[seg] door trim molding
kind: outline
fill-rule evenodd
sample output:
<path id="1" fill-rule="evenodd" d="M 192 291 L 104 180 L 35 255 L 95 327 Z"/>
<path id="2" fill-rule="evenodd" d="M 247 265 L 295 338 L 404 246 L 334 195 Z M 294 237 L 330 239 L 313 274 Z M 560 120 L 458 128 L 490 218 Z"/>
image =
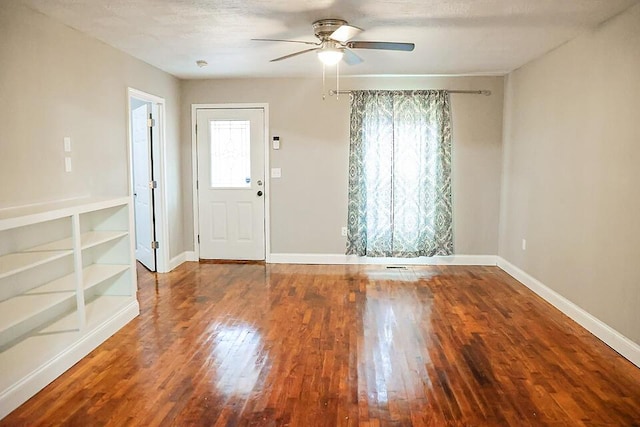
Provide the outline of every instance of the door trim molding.
<path id="1" fill-rule="evenodd" d="M 156 271 L 160 273 L 170 272 L 170 267 L 169 262 L 170 246 L 168 226 L 168 217 L 166 183 L 166 137 L 165 114 L 165 99 L 139 90 L 128 86 L 127 91 L 127 103 L 128 107 L 127 122 L 127 128 L 129 188 L 129 196 L 132 200 L 133 207 L 133 159 L 131 135 L 131 97 L 141 100 L 157 104 L 159 117 L 157 118 L 159 139 L 157 146 L 157 160 L 154 156 L 154 173 L 158 186 L 154 200 L 156 239 L 160 244 L 156 254 Z"/>
<path id="2" fill-rule="evenodd" d="M 200 258 L 200 248 L 197 242 L 197 237 L 199 233 L 198 192 L 196 184 L 198 178 L 197 143 L 196 127 L 198 110 L 215 109 L 262 109 L 264 114 L 264 170 L 265 174 L 264 178 L 265 198 L 264 216 L 265 262 L 270 262 L 270 181 L 269 166 L 270 162 L 269 158 L 270 150 L 269 140 L 270 136 L 269 129 L 269 103 L 227 103 L 223 104 L 191 104 L 191 132 L 192 170 L 192 200 L 193 222 L 193 243 L 196 260 Z"/>

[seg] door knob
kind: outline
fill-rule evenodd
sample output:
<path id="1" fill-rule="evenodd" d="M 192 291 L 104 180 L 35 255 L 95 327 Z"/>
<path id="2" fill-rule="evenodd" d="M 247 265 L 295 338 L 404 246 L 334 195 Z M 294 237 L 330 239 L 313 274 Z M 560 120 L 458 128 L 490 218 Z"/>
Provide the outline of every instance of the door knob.
<path id="1" fill-rule="evenodd" d="M 258 196 L 262 196 L 263 194 L 263 192 L 262 191 L 258 191 L 257 194 Z"/>

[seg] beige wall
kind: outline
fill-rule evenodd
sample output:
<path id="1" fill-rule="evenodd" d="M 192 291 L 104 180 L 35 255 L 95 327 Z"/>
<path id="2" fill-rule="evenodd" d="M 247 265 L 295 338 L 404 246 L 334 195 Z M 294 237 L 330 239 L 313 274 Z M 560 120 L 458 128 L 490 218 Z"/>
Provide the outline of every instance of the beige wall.
<path id="1" fill-rule="evenodd" d="M 192 216 L 191 186 L 191 105 L 202 103 L 268 103 L 270 107 L 270 133 L 281 137 L 281 151 L 271 150 L 271 167 L 282 168 L 282 179 L 271 179 L 271 248 L 273 253 L 321 253 L 344 254 L 345 238 L 340 235 L 340 228 L 346 225 L 349 127 L 349 96 L 321 100 L 322 83 L 319 77 L 311 79 L 273 79 L 195 80 L 182 82 L 181 130 L 184 177 L 183 190 L 185 197 L 185 239 L 193 235 Z M 341 87 L 353 89 L 409 89 L 413 88 L 488 89 L 493 91 L 493 96 L 452 95 L 453 122 L 453 178 L 455 245 L 457 254 L 497 254 L 501 156 L 503 77 L 427 78 L 371 78 L 341 78 Z"/>
<path id="2" fill-rule="evenodd" d="M 499 77 L 376 77 L 342 78 L 344 89 L 409 89 L 414 88 L 491 89 L 493 96 L 452 95 L 454 144 L 453 177 L 455 244 L 457 254 L 498 254 L 636 342 L 640 344 L 640 270 L 635 266 L 640 253 L 636 242 L 640 241 L 640 167 L 640 5 L 509 75 L 506 83 L 504 129 L 502 125 L 503 79 Z M 129 193 L 126 107 L 128 86 L 166 98 L 167 185 L 171 257 L 193 248 L 191 184 L 191 103 L 269 102 L 271 135 L 281 136 L 282 150 L 271 152 L 271 167 L 282 167 L 283 178 L 271 181 L 271 213 L 272 253 L 343 253 L 345 241 L 339 234 L 346 218 L 348 145 L 348 98 L 321 100 L 321 79 L 255 79 L 182 81 L 10 0 L 0 10 L 0 207 L 87 195 L 124 195 Z M 72 137 L 73 173 L 64 173 L 63 136 Z M 522 239 L 527 239 L 527 250 L 521 250 Z"/>
<path id="3" fill-rule="evenodd" d="M 178 129 L 179 82 L 176 78 L 14 2 L 7 1 L 0 8 L 0 170 L 0 208 L 4 207 L 86 195 L 129 195 L 127 133 L 127 87 L 133 87 L 165 98 L 167 109 L 167 157 L 173 160 L 179 158 Z M 170 243 L 172 256 L 185 250 L 182 239 L 182 202 L 180 188 L 181 173 L 179 160 L 168 163 Z M 72 138 L 73 173 L 64 172 L 63 139 L 66 135 Z"/>
<path id="4" fill-rule="evenodd" d="M 629 338 L 640 344 L 640 245 L 640 32 L 640 4 L 607 23 L 514 72 L 508 77 L 505 107 L 505 142 L 500 240 L 500 255 Z M 520 248 L 523 237 L 527 240 L 526 252 Z"/>

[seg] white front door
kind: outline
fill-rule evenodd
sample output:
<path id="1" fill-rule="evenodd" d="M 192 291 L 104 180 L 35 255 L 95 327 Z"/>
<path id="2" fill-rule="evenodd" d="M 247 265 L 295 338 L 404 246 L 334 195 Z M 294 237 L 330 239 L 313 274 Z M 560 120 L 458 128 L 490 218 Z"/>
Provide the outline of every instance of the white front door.
<path id="1" fill-rule="evenodd" d="M 147 268 L 152 271 L 156 271 L 156 254 L 152 243 L 155 239 L 154 233 L 153 189 L 150 183 L 153 179 L 152 152 L 152 134 L 149 120 L 151 112 L 151 106 L 148 102 L 132 110 L 131 115 L 131 133 L 132 148 L 134 198 L 136 253 L 136 258 Z"/>
<path id="2" fill-rule="evenodd" d="M 265 181 L 264 160 L 265 138 L 264 108 L 216 109 L 198 109 L 196 115 L 197 130 L 199 249 L 200 259 L 265 260 Z"/>

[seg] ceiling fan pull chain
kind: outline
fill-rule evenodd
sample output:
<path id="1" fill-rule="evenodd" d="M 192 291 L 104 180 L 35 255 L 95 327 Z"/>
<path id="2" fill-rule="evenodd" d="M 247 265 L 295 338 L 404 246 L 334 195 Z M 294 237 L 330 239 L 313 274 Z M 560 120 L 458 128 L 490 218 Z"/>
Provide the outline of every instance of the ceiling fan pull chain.
<path id="1" fill-rule="evenodd" d="M 322 99 L 324 100 L 326 99 L 325 82 L 325 66 L 323 63 L 322 68 Z"/>
<path id="2" fill-rule="evenodd" d="M 340 62 L 336 63 L 336 100 L 339 100 L 339 63 Z"/>

